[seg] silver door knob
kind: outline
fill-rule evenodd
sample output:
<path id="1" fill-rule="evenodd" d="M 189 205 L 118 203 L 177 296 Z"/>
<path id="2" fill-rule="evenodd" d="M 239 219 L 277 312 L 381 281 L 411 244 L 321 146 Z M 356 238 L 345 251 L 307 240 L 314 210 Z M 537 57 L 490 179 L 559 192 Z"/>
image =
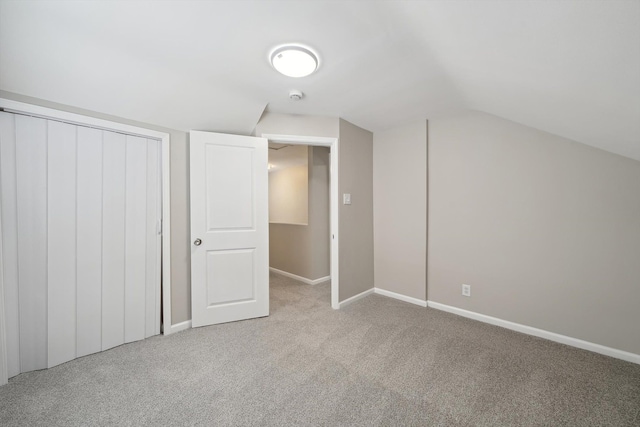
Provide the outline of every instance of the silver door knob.
<path id="1" fill-rule="evenodd" d="M 198 238 L 198 239 L 195 240 L 194 243 L 195 246 L 200 246 L 202 244 L 202 240 Z"/>

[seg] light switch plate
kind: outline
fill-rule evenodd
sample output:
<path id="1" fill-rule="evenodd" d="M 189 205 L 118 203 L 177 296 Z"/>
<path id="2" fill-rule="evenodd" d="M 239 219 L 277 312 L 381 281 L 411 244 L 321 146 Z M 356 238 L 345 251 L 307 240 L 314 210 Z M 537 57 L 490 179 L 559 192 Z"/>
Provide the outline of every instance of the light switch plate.
<path id="1" fill-rule="evenodd" d="M 344 193 L 343 196 L 343 204 L 346 205 L 351 205 L 351 194 L 349 193 Z"/>

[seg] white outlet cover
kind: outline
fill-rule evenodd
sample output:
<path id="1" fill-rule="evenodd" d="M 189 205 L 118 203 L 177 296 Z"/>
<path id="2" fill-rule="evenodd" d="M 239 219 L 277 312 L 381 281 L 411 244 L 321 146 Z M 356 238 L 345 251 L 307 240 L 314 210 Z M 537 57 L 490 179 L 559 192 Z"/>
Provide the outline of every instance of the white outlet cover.
<path id="1" fill-rule="evenodd" d="M 470 297 L 471 296 L 471 292 L 470 285 L 464 284 L 462 284 L 462 295 Z"/>
<path id="2" fill-rule="evenodd" d="M 344 193 L 343 196 L 343 204 L 346 205 L 351 205 L 351 194 L 349 193 Z"/>

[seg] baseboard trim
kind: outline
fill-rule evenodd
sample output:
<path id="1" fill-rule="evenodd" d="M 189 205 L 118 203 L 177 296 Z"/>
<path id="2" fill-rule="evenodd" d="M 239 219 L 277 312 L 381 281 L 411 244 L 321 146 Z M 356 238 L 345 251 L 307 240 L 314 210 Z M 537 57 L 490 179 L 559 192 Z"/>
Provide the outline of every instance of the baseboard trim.
<path id="1" fill-rule="evenodd" d="M 623 360 L 640 365 L 640 355 L 625 351 L 612 348 L 544 330 L 512 322 L 455 307 L 431 301 L 427 301 L 428 307 L 462 316 L 468 318 L 501 327 L 567 345 L 601 354 Z"/>
<path id="2" fill-rule="evenodd" d="M 325 282 L 331 279 L 331 277 L 327 276 L 316 279 L 310 279 L 300 276 L 281 270 L 269 266 L 269 270 L 273 272 L 302 282 L 310 285 L 314 285 Z"/>
<path id="3" fill-rule="evenodd" d="M 368 290 L 367 290 L 349 298 L 343 301 L 339 302 L 339 308 L 343 308 L 348 305 L 371 294 L 373 294 L 375 290 L 376 289 L 372 288 Z"/>
<path id="4" fill-rule="evenodd" d="M 397 293 L 386 290 L 379 288 L 374 288 L 374 293 L 377 294 L 410 303 L 423 307 L 427 307 L 427 301 Z"/>
<path id="5" fill-rule="evenodd" d="M 171 334 L 183 331 L 192 328 L 192 320 L 188 320 L 174 325 L 171 325 L 170 330 L 170 334 Z"/>
<path id="6" fill-rule="evenodd" d="M 427 307 L 427 301 L 407 296 L 397 293 L 374 287 L 374 288 L 368 290 L 354 296 L 346 300 L 339 303 L 339 308 L 343 308 L 343 307 L 367 296 L 371 294 L 376 294 L 406 302 L 417 305 L 423 307 Z"/>

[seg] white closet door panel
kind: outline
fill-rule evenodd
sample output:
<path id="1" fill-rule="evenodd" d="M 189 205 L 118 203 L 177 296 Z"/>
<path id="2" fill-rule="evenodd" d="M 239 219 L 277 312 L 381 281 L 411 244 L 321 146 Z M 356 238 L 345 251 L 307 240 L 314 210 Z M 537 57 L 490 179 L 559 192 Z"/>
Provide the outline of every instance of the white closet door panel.
<path id="1" fill-rule="evenodd" d="M 101 351 L 102 347 L 101 337 L 102 331 L 102 200 L 102 131 L 84 127 L 78 127 L 77 144 L 77 296 L 77 357 Z"/>
<path id="2" fill-rule="evenodd" d="M 21 372 L 47 368 L 47 184 L 47 120 L 17 115 L 15 119 L 16 128 L 17 215 L 18 221 L 18 240 L 20 336 L 20 350 Z"/>
<path id="3" fill-rule="evenodd" d="M 10 378 L 20 373 L 19 308 L 18 265 L 18 250 L 16 198 L 16 154 L 14 114 L 0 112 L 0 189 L 2 198 L 1 205 L 2 230 L 4 283 L 5 318 L 6 332 L 8 377 Z"/>
<path id="4" fill-rule="evenodd" d="M 52 367 L 76 358 L 76 126 L 49 120 L 48 125 L 48 297 L 48 367 Z"/>
<path id="5" fill-rule="evenodd" d="M 127 136 L 126 167 L 126 199 L 125 252 L 126 256 L 125 273 L 125 342 L 129 342 L 144 339 L 145 335 L 145 303 L 146 281 L 146 225 L 147 213 L 146 209 L 147 153 L 147 140 L 139 137 Z"/>
<path id="6" fill-rule="evenodd" d="M 158 141 L 49 120 L 0 112 L 0 197 L 3 276 L 5 299 L 8 373 L 11 377 L 23 372 L 51 367 L 79 357 L 160 333 L 161 236 L 158 228 L 162 205 L 160 145 Z"/>
<path id="7" fill-rule="evenodd" d="M 162 234 L 164 229 L 163 208 L 163 187 L 162 164 L 162 143 L 156 140 L 157 148 L 157 165 L 156 208 L 157 216 L 160 220 L 160 227 L 157 233 L 155 250 L 156 268 L 155 286 L 156 290 L 155 299 L 156 314 L 154 322 L 155 334 L 161 334 L 162 286 L 162 243 L 163 245 Z"/>
<path id="8" fill-rule="evenodd" d="M 118 133 L 103 131 L 103 179 L 102 278 L 102 349 L 106 350 L 124 343 L 125 291 L 125 201 L 126 155 L 126 136 Z"/>
<path id="9" fill-rule="evenodd" d="M 159 163 L 158 155 L 159 143 L 154 140 L 147 140 L 147 152 L 146 227 L 146 295 L 145 302 L 146 306 L 145 313 L 145 338 L 155 335 L 159 333 L 159 325 L 158 308 L 156 305 L 156 298 L 159 291 L 159 265 L 156 256 L 159 245 L 158 220 L 160 217 L 158 214 L 158 182 Z"/>

